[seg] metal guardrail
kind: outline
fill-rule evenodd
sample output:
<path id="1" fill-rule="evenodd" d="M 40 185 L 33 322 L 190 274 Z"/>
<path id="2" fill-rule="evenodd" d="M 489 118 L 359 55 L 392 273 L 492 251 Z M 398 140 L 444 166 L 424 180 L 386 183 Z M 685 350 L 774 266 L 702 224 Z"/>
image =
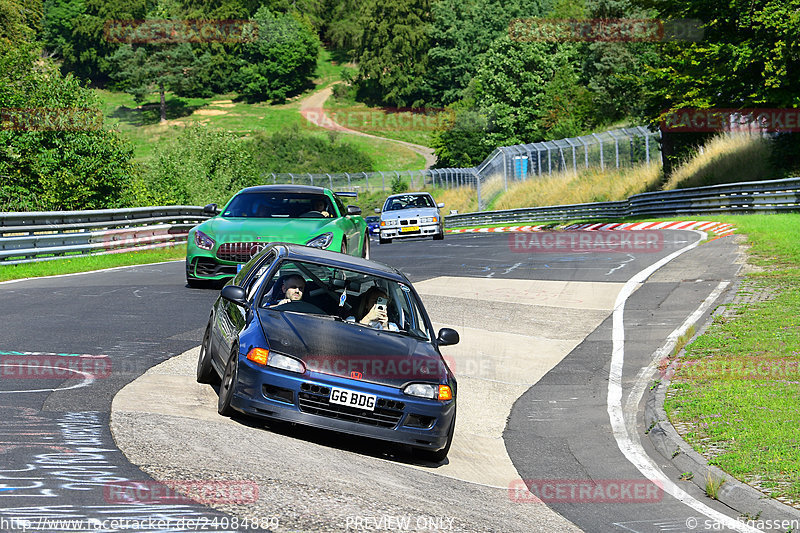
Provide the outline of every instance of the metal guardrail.
<path id="1" fill-rule="evenodd" d="M 164 206 L 113 210 L 0 213 L 0 265 L 42 261 L 81 255 L 123 252 L 178 245 L 184 242 L 191 227 L 207 219 L 200 206 Z M 778 180 L 748 182 L 669 191 L 644 193 L 632 196 L 624 201 L 541 207 L 449 215 L 445 217 L 445 227 L 499 223 L 554 222 L 646 216 L 669 216 L 736 213 L 800 211 L 800 177 Z"/>
<path id="2" fill-rule="evenodd" d="M 75 256 L 124 252 L 172 246 L 185 242 L 189 229 L 209 217 L 202 212 L 202 207 L 186 206 L 164 206 L 139 208 L 77 211 L 0 213 L 0 265 L 43 261 Z"/>
<path id="3" fill-rule="evenodd" d="M 537 222 L 559 222 L 578 219 L 585 220 L 648 216 L 671 216 L 713 214 L 800 211 L 800 177 L 777 180 L 746 182 L 686 189 L 645 193 L 632 196 L 624 201 L 541 207 L 449 215 L 445 217 L 445 226 L 449 228 L 460 226 L 502 223 Z"/>

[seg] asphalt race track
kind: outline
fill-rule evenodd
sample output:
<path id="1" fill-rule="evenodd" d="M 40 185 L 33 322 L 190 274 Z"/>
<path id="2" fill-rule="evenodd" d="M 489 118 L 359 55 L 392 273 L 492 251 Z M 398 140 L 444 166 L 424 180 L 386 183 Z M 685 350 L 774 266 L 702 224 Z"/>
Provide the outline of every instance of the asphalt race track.
<path id="1" fill-rule="evenodd" d="M 706 523 L 726 531 L 721 521 L 736 514 L 684 482 L 648 444 L 641 420 L 641 392 L 655 376 L 641 374 L 673 333 L 694 313 L 701 325 L 734 285 L 742 258 L 732 236 L 701 243 L 699 231 L 664 231 L 660 247 L 636 252 L 569 250 L 536 253 L 513 246 L 513 238 L 503 234 L 451 234 L 443 241 L 418 240 L 371 247 L 373 259 L 398 267 L 412 279 L 435 325 L 456 327 L 463 341 L 443 350 L 459 381 L 459 413 L 456 434 L 448 461 L 441 465 L 417 463 L 403 447 L 285 425 L 217 416 L 215 389 L 194 382 L 196 354 L 216 291 L 186 288 L 181 261 L 0 284 L 0 531 L 428 531 L 702 531 Z M 135 487 L 164 488 L 153 480 L 175 480 L 195 501 L 172 493 L 168 501 L 131 502 Z M 528 487 L 548 505 L 532 497 Z"/>

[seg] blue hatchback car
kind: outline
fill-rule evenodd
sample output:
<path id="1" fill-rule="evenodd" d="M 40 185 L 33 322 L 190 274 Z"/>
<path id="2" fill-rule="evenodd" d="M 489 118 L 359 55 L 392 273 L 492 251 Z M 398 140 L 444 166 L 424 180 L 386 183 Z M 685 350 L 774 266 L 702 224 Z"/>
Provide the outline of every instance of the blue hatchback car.
<path id="1" fill-rule="evenodd" d="M 456 379 L 443 360 L 438 347 L 458 343 L 458 332 L 444 327 L 436 334 L 416 292 L 406 277 L 396 269 L 363 259 L 314 248 L 278 243 L 259 252 L 221 292 L 214 306 L 202 341 L 196 379 L 203 384 L 220 380 L 218 411 L 225 416 L 238 412 L 253 416 L 282 420 L 409 445 L 420 458 L 435 462 L 444 461 L 452 442 L 456 416 Z"/>
<path id="2" fill-rule="evenodd" d="M 380 231 L 380 216 L 366 216 L 365 220 L 367 224 L 367 230 L 370 235 L 379 235 Z"/>

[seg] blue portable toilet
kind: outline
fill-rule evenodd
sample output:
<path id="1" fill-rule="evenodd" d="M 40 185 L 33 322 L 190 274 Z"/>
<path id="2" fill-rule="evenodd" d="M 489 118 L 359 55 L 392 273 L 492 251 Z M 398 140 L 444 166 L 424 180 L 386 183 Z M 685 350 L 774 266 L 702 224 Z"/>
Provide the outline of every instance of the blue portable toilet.
<path id="1" fill-rule="evenodd" d="M 514 175 L 515 179 L 520 180 L 524 180 L 527 178 L 528 168 L 528 155 L 522 156 L 514 156 Z"/>

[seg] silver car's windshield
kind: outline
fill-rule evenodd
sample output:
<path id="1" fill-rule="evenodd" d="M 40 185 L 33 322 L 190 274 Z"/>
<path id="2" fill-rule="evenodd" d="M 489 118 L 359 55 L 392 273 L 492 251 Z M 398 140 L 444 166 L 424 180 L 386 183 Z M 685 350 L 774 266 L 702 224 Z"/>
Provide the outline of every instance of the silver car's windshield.
<path id="1" fill-rule="evenodd" d="M 435 208 L 436 206 L 431 197 L 427 195 L 410 195 L 396 196 L 388 198 L 384 206 L 383 211 L 391 211 L 415 208 Z"/>

